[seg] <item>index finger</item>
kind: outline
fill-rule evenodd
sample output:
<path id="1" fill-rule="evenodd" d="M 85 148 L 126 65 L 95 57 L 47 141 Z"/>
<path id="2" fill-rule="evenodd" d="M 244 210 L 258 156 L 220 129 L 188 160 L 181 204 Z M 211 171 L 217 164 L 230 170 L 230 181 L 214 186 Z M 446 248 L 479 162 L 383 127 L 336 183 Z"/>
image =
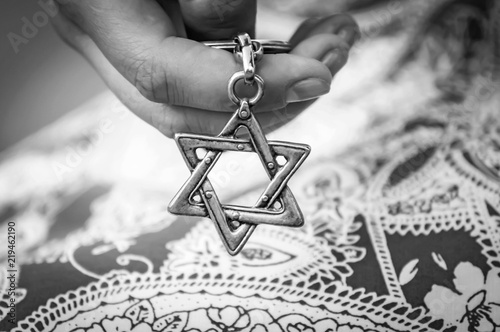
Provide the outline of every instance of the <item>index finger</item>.
<path id="1" fill-rule="evenodd" d="M 248 33 L 251 37 L 255 37 L 255 27 L 257 7 L 256 0 L 180 0 L 179 2 L 188 37 L 197 41 L 224 39 L 229 39 L 242 32 Z"/>

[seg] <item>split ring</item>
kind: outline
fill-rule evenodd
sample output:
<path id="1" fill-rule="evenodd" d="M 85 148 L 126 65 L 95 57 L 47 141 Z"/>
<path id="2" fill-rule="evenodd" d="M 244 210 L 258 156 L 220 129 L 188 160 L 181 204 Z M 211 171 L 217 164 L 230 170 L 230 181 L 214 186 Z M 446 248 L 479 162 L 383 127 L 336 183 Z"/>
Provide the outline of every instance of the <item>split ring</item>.
<path id="1" fill-rule="evenodd" d="M 241 71 L 234 74 L 230 79 L 228 85 L 228 96 L 236 105 L 240 105 L 243 98 L 238 97 L 235 90 L 237 82 L 245 79 L 245 71 Z M 259 75 L 255 75 L 254 80 L 257 84 L 257 93 L 253 97 L 248 99 L 249 106 L 254 106 L 262 97 L 264 93 L 264 80 Z"/>

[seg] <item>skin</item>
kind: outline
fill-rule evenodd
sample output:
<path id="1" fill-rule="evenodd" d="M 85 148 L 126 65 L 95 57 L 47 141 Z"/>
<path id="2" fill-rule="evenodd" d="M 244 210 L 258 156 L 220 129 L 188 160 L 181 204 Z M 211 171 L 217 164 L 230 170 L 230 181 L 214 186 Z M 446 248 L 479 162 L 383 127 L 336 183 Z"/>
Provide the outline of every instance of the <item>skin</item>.
<path id="1" fill-rule="evenodd" d="M 227 97 L 227 82 L 235 72 L 242 70 L 242 66 L 233 54 L 204 46 L 197 41 L 229 39 L 243 30 L 252 34 L 255 29 L 256 0 L 224 1 L 220 8 L 211 0 L 60 0 L 54 0 L 61 13 L 54 20 L 54 26 L 63 39 L 87 59 L 122 102 L 138 116 L 170 138 L 179 132 L 217 135 L 237 107 Z M 254 108 L 260 122 L 266 132 L 276 129 L 291 120 L 310 105 L 317 97 L 328 92 L 332 79 L 347 61 L 349 50 L 359 34 L 358 26 L 350 16 L 344 14 L 305 21 L 292 38 L 293 49 L 289 54 L 265 55 L 258 65 L 257 73 L 262 76 L 266 84 L 264 96 Z M 220 16 L 221 8 L 226 10 Z"/>

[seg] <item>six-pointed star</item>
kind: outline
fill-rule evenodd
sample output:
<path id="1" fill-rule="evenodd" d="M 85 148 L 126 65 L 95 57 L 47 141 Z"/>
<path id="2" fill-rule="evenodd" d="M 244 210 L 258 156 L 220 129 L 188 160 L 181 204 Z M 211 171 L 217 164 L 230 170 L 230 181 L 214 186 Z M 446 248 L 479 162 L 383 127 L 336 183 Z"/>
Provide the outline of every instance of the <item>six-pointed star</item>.
<path id="1" fill-rule="evenodd" d="M 246 119 L 242 119 L 235 114 L 221 134 L 217 137 L 188 134 L 177 134 L 175 139 L 190 171 L 191 175 L 173 199 L 169 206 L 169 211 L 174 214 L 205 217 L 209 216 L 214 222 L 218 232 L 228 252 L 233 255 L 237 254 L 243 247 L 258 224 L 268 224 L 295 227 L 303 226 L 303 216 L 293 195 L 286 185 L 291 176 L 308 156 L 310 149 L 308 145 L 274 141 L 267 142 L 253 113 Z M 254 206 L 248 207 L 221 204 L 208 178 L 208 174 L 211 170 L 223 151 L 231 151 L 254 152 L 258 154 L 271 181 Z M 242 126 L 247 127 L 252 140 L 245 140 L 234 138 L 234 134 Z M 204 157 L 199 159 L 195 151 L 202 148 L 208 151 Z M 275 160 L 277 156 L 283 156 L 287 162 L 281 166 Z M 280 209 L 273 208 L 275 202 L 279 202 Z M 195 202 L 194 197 L 199 197 L 202 201 Z"/>

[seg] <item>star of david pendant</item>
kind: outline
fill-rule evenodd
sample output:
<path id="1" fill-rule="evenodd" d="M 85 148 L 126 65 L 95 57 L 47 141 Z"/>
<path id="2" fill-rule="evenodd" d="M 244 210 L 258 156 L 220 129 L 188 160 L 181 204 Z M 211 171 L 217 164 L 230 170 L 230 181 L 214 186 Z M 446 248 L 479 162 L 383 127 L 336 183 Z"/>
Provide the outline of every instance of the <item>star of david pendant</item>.
<path id="1" fill-rule="evenodd" d="M 208 217 L 212 220 L 228 252 L 232 255 L 239 253 L 255 229 L 260 224 L 295 227 L 301 227 L 304 222 L 302 213 L 287 183 L 310 153 L 310 147 L 303 144 L 275 141 L 268 142 L 257 120 L 252 112 L 252 106 L 256 104 L 264 93 L 264 82 L 261 77 L 255 74 L 254 53 L 255 41 L 251 41 L 247 34 L 237 36 L 241 47 L 244 70 L 233 75 L 229 82 L 228 92 L 231 99 L 239 107 L 220 134 L 216 137 L 191 134 L 176 134 L 175 139 L 190 171 L 191 175 L 172 200 L 168 209 L 170 213 L 189 216 Z M 271 181 L 254 205 L 249 207 L 221 204 L 208 178 L 208 174 L 224 151 L 234 151 L 257 153 Z M 237 97 L 234 90 L 236 82 L 243 80 L 248 84 L 257 84 L 257 94 L 251 99 Z M 247 128 L 250 139 L 241 139 L 236 137 L 236 132 L 242 127 Z M 196 150 L 202 148 L 207 151 L 203 158 L 198 158 Z M 278 165 L 277 156 L 283 156 L 286 160 L 285 165 Z M 278 201 L 279 208 L 274 207 Z"/>

